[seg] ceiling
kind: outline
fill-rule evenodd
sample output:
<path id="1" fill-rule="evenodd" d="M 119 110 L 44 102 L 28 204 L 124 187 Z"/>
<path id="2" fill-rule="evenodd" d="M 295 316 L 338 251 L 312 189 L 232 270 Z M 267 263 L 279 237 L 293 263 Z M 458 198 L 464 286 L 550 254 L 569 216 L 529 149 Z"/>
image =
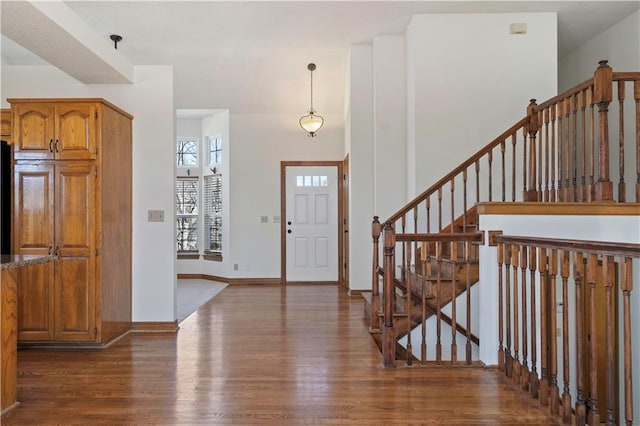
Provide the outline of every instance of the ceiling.
<path id="1" fill-rule="evenodd" d="M 66 5 L 108 42 L 110 34 L 120 34 L 124 40 L 118 44 L 118 51 L 134 65 L 173 65 L 174 71 L 175 107 L 182 109 L 229 109 L 234 112 L 249 113 L 295 112 L 301 115 L 309 106 L 309 73 L 306 68 L 309 62 L 315 62 L 318 70 L 314 72 L 314 105 L 320 114 L 343 114 L 346 70 L 349 45 L 369 42 L 377 35 L 403 34 L 413 14 L 436 13 L 558 12 L 559 57 L 564 56 L 639 8 L 639 1 L 448 1 L 276 1 L 212 1 L 179 2 L 163 1 L 67 1 Z M 2 37 L 2 64 L 38 64 L 43 62 L 6 37 Z"/>

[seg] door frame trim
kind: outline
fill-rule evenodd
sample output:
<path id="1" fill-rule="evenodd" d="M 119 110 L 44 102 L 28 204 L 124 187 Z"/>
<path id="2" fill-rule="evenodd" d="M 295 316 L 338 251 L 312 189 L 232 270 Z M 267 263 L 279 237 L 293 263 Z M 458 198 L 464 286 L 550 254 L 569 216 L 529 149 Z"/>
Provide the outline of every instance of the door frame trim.
<path id="1" fill-rule="evenodd" d="M 344 257 L 343 248 L 344 228 L 343 205 L 343 161 L 280 161 L 280 185 L 281 209 L 280 213 L 281 221 L 281 282 L 286 285 L 287 281 L 286 274 L 287 268 L 286 255 L 287 251 L 286 242 L 286 167 L 294 167 L 335 166 L 337 170 L 337 197 L 338 243 L 338 283 L 344 282 Z"/>

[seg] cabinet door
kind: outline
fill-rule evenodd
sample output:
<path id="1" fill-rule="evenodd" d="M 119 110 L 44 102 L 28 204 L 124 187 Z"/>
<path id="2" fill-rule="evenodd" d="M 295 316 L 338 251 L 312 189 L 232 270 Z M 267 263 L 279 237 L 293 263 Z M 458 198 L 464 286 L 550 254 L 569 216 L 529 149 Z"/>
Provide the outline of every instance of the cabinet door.
<path id="1" fill-rule="evenodd" d="M 45 341 L 52 341 L 54 337 L 54 294 L 53 263 L 28 265 L 19 270 L 18 303 L 18 341 L 22 342 Z"/>
<path id="2" fill-rule="evenodd" d="M 54 121 L 54 107 L 49 104 L 19 104 L 14 107 L 13 123 L 14 159 L 53 159 L 55 125 Z"/>
<path id="3" fill-rule="evenodd" d="M 54 179 L 53 166 L 45 164 L 37 165 L 16 163 L 14 167 L 14 201 L 13 224 L 13 240 L 14 254 L 36 254 L 43 255 L 52 253 L 54 237 Z"/>
<path id="4" fill-rule="evenodd" d="M 11 144 L 12 123 L 11 112 L 9 109 L 2 109 L 0 112 L 0 133 L 1 139 Z"/>
<path id="5" fill-rule="evenodd" d="M 56 245 L 55 252 L 60 257 L 56 265 L 55 280 L 56 301 L 55 316 L 56 340 L 65 341 L 95 341 L 95 314 L 96 310 L 95 275 L 95 166 L 90 164 L 72 164 L 76 162 L 67 162 L 56 166 L 56 180 L 55 184 L 56 200 L 55 205 L 56 209 L 55 230 Z"/>
<path id="6" fill-rule="evenodd" d="M 71 159 L 91 159 L 95 158 L 96 136 L 96 106 L 93 104 L 77 103 L 79 104 L 62 104 L 56 105 L 55 110 L 56 131 L 54 145 L 55 157 L 62 160 Z"/>

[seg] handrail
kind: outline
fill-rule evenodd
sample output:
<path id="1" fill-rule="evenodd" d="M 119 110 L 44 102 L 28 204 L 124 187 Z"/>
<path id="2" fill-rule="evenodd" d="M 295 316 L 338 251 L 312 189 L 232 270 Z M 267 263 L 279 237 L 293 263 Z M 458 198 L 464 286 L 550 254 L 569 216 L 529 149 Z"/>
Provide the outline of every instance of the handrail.
<path id="1" fill-rule="evenodd" d="M 404 215 L 408 213 L 422 202 L 427 197 L 435 193 L 441 187 L 472 165 L 478 160 L 505 141 L 507 137 L 511 135 L 516 131 L 523 127 L 528 121 L 529 117 L 524 117 L 488 144 L 482 148 L 453 170 L 413 199 L 402 208 L 394 213 L 387 221 L 392 222 L 396 221 Z"/>
<path id="2" fill-rule="evenodd" d="M 502 235 L 495 235 L 493 238 L 496 243 L 517 244 L 554 249 L 565 249 L 578 250 L 612 256 L 621 256 L 640 257 L 640 244 L 598 241 L 567 239 L 530 237 Z"/>
<path id="3" fill-rule="evenodd" d="M 471 233 L 451 233 L 445 232 L 443 233 L 432 233 L 428 234 L 424 233 L 405 233 L 395 234 L 396 241 L 421 241 L 437 242 L 435 241 L 444 242 L 454 242 L 473 241 L 480 242 L 483 238 L 483 232 Z"/>
<path id="4" fill-rule="evenodd" d="M 640 72 L 613 72 L 612 79 L 615 81 L 636 81 L 640 80 Z"/>
<path id="5" fill-rule="evenodd" d="M 591 78 L 559 94 L 540 104 L 536 108 L 538 112 L 564 99 L 577 94 L 592 86 L 595 79 Z"/>

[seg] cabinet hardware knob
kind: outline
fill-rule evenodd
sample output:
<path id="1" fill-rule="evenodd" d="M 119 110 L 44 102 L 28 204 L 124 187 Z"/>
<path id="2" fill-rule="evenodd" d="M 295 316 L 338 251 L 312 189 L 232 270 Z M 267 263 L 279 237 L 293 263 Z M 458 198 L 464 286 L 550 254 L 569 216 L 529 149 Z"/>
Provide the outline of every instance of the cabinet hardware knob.
<path id="1" fill-rule="evenodd" d="M 55 255 L 58 256 L 59 252 L 59 248 L 60 247 L 56 246 L 55 251 Z"/>
<path id="2" fill-rule="evenodd" d="M 56 139 L 55 144 L 55 152 L 58 153 L 59 151 L 58 147 L 59 145 L 59 141 L 60 140 Z"/>
<path id="3" fill-rule="evenodd" d="M 52 250 L 52 246 L 49 246 L 48 249 L 48 255 L 51 255 Z"/>
<path id="4" fill-rule="evenodd" d="M 50 153 L 51 152 L 53 152 L 53 139 L 50 139 L 49 146 Z"/>

